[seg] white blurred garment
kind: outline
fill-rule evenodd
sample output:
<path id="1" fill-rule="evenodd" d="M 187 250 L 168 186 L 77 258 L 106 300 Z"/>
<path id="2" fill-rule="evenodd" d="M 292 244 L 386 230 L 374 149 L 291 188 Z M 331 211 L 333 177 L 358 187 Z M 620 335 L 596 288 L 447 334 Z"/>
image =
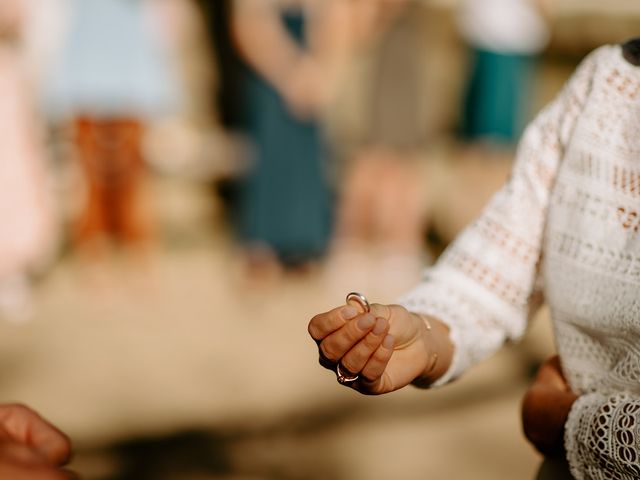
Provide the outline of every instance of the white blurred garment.
<path id="1" fill-rule="evenodd" d="M 42 143 L 42 132 L 34 114 L 31 92 L 28 88 L 20 59 L 14 50 L 0 45 L 0 138 L 0 278 L 26 271 L 48 253 L 54 236 L 53 211 L 45 170 L 45 153 Z"/>
<path id="2" fill-rule="evenodd" d="M 61 47 L 65 32 L 68 26 L 69 10 L 69 0 L 12 0 L 21 2 L 23 11 L 23 22 L 21 34 L 22 42 L 22 54 L 29 77 L 34 83 L 34 87 L 41 91 L 43 85 L 48 81 L 57 55 Z"/>
<path id="3" fill-rule="evenodd" d="M 478 48 L 502 53 L 529 54 L 537 53 L 544 49 L 550 39 L 550 29 L 545 20 L 539 7 L 531 0 L 463 0 L 459 17 L 459 25 L 462 36 L 472 45 Z"/>

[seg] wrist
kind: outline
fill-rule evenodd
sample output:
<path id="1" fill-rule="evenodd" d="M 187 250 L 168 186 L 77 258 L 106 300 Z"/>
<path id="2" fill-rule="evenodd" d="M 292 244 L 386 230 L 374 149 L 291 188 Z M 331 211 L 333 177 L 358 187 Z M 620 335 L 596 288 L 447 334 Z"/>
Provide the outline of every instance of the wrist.
<path id="1" fill-rule="evenodd" d="M 449 369 L 451 365 L 453 354 L 453 346 L 449 337 L 449 329 L 445 324 L 435 318 L 420 314 L 414 314 L 419 318 L 423 325 L 422 334 L 422 340 L 426 357 L 423 371 L 411 384 L 423 388 L 428 388 L 446 373 Z"/>

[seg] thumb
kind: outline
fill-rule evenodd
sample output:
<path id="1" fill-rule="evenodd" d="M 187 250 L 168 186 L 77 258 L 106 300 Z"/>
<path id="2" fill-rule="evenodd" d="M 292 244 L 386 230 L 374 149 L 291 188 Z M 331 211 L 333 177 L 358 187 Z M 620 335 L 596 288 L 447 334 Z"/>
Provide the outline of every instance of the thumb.
<path id="1" fill-rule="evenodd" d="M 389 333 L 395 337 L 395 349 L 401 349 L 418 339 L 425 323 L 423 318 L 416 313 L 411 312 L 401 305 L 394 304 L 390 305 L 382 304 L 371 304 L 371 311 L 375 317 L 380 317 L 386 319 L 389 323 Z"/>
<path id="2" fill-rule="evenodd" d="M 382 304 L 375 303 L 370 305 L 371 313 L 377 318 L 383 318 L 388 321 L 390 321 L 392 316 L 392 311 L 390 305 Z"/>

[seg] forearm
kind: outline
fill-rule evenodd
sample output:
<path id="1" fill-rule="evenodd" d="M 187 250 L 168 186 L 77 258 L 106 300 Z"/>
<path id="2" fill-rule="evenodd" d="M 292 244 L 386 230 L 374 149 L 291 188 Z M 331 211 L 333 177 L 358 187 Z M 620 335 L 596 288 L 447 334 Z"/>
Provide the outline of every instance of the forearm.
<path id="1" fill-rule="evenodd" d="M 551 0 L 536 0 L 535 3 L 539 10 L 541 14 L 548 23 L 552 21 L 553 8 L 554 6 Z"/>
<path id="2" fill-rule="evenodd" d="M 261 75 L 279 91 L 283 91 L 286 87 L 287 79 L 295 68 L 304 57 L 304 53 L 288 35 L 281 23 L 276 9 L 263 0 L 235 0 L 232 27 L 235 43 L 244 59 Z"/>
<path id="3" fill-rule="evenodd" d="M 314 5 L 312 9 L 312 20 L 309 30 L 309 50 L 313 53 L 313 58 L 321 68 L 325 81 L 334 87 L 339 80 L 350 60 L 356 47 L 353 41 L 353 15 L 352 2 L 346 2 L 342 0 L 324 0 Z"/>

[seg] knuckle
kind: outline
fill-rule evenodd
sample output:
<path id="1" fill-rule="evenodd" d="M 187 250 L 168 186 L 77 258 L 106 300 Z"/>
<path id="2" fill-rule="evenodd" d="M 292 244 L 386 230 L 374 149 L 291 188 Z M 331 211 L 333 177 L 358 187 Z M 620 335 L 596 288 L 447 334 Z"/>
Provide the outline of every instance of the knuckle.
<path id="1" fill-rule="evenodd" d="M 375 363 L 373 364 L 370 363 L 365 366 L 361 373 L 361 376 L 365 381 L 372 382 L 376 381 L 379 378 L 380 374 Z"/>
<path id="2" fill-rule="evenodd" d="M 373 351 L 378 348 L 381 342 L 380 336 L 376 335 L 372 332 L 365 336 L 365 337 L 363 341 L 364 344 L 368 350 Z"/>
<path id="3" fill-rule="evenodd" d="M 324 322 L 326 318 L 326 314 L 324 313 L 320 313 L 322 314 L 317 314 L 313 316 L 309 322 L 308 326 L 308 330 L 311 335 L 318 334 L 320 329 L 320 325 Z"/>
<path id="4" fill-rule="evenodd" d="M 62 432 L 57 431 L 58 437 L 58 442 L 57 447 L 54 453 L 55 458 L 58 464 L 64 464 L 68 463 L 71 459 L 73 451 L 72 443 L 70 439 L 67 435 Z"/>
<path id="5" fill-rule="evenodd" d="M 28 417 L 38 417 L 35 411 L 26 405 L 21 403 L 11 403 L 13 404 L 6 405 L 7 411 L 10 416 L 15 417 L 23 418 Z"/>
<path id="6" fill-rule="evenodd" d="M 30 412 L 32 411 L 29 407 L 22 403 L 11 403 L 6 405 L 7 408 L 15 412 Z"/>
<path id="7" fill-rule="evenodd" d="M 360 369 L 359 362 L 356 360 L 351 356 L 347 357 L 344 357 L 341 362 L 342 366 L 349 372 L 351 373 L 355 373 L 359 371 Z"/>
<path id="8" fill-rule="evenodd" d="M 326 358 L 321 354 L 320 356 L 319 354 L 319 364 L 323 367 L 327 369 L 333 370 L 335 364 L 336 363 L 331 361 Z"/>
<path id="9" fill-rule="evenodd" d="M 388 351 L 384 348 L 377 348 L 373 353 L 371 359 L 376 362 L 382 363 L 386 362 L 388 357 Z"/>
<path id="10" fill-rule="evenodd" d="M 321 343 L 319 348 L 322 356 L 331 361 L 336 361 L 339 359 L 339 355 L 337 353 L 335 349 L 332 345 L 328 345 L 326 342 L 322 342 L 324 343 Z"/>
<path id="11" fill-rule="evenodd" d="M 361 373 L 361 376 L 365 381 L 370 382 L 374 382 L 378 377 L 373 374 L 372 373 L 372 372 L 365 370 L 364 369 Z"/>
<path id="12" fill-rule="evenodd" d="M 313 339 L 318 340 L 318 332 L 317 328 L 314 323 L 315 316 L 309 323 L 307 329 L 308 333 Z"/>
<path id="13" fill-rule="evenodd" d="M 359 326 L 357 321 L 350 321 L 344 328 L 345 333 L 349 341 L 354 342 L 360 339 L 363 335 L 363 333 Z M 364 315 L 369 315 L 368 313 Z"/>

